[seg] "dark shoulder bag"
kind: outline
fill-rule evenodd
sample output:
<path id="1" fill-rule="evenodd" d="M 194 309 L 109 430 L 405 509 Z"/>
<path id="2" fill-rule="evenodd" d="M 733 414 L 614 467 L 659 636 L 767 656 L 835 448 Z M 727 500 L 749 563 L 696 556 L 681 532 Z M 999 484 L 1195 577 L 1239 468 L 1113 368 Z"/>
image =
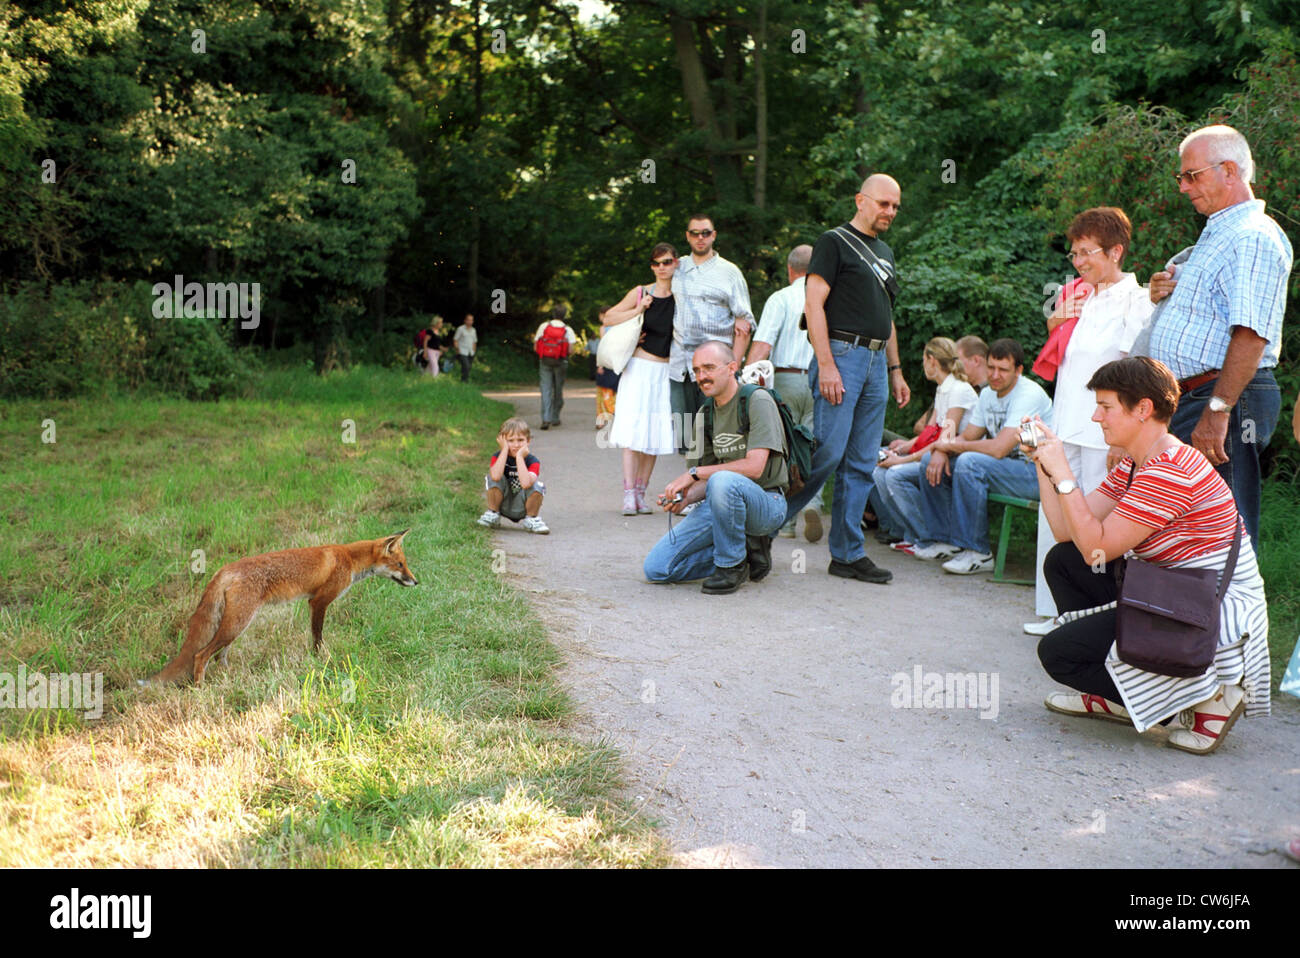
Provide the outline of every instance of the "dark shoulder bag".
<path id="1" fill-rule="evenodd" d="M 1132 557 L 1119 564 L 1116 645 L 1120 660 L 1133 667 L 1157 674 L 1184 678 L 1202 675 L 1213 662 L 1219 641 L 1221 605 L 1234 572 L 1241 541 L 1241 522 L 1239 518 L 1232 546 L 1222 575 L 1212 569 L 1181 569 L 1167 568 Z M 1131 484 L 1136 466 L 1134 462 L 1126 487 Z"/>

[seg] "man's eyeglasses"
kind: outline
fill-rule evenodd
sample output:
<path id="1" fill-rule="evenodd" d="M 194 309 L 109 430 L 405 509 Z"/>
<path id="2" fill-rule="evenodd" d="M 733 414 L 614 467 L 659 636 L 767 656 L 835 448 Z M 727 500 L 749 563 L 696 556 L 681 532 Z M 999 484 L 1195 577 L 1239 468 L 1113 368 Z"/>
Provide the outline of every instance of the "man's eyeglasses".
<path id="1" fill-rule="evenodd" d="M 1192 171 L 1181 172 L 1173 174 L 1177 184 L 1180 186 L 1186 183 L 1193 183 L 1199 174 L 1215 167 L 1220 166 L 1227 161 L 1220 161 L 1206 167 Z"/>
<path id="2" fill-rule="evenodd" d="M 651 260 L 651 266 L 664 267 L 671 266 L 675 261 L 672 257 L 660 260 Z"/>
<path id="3" fill-rule="evenodd" d="M 1091 250 L 1080 250 L 1067 252 L 1065 255 L 1068 261 L 1072 262 L 1081 257 L 1094 255 L 1097 253 L 1102 251 L 1102 248 L 1096 248 Z"/>
<path id="4" fill-rule="evenodd" d="M 688 234 L 692 237 L 707 238 L 715 233 L 713 229 L 700 229 L 698 230 L 688 230 Z"/>
<path id="5" fill-rule="evenodd" d="M 694 373 L 697 379 L 702 375 L 712 375 L 718 370 L 724 368 L 727 364 L 707 364 L 705 365 L 692 367 Z"/>

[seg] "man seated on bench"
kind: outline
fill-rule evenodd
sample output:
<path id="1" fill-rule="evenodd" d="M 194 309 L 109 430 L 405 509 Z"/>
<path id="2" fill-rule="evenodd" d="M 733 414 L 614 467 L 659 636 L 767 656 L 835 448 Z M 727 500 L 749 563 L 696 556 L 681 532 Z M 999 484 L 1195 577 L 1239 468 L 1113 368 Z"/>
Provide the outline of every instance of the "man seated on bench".
<path id="1" fill-rule="evenodd" d="M 1052 402 L 1039 385 L 1023 375 L 1024 352 L 1018 341 L 1003 338 L 990 345 L 987 365 L 989 388 L 983 389 L 960 437 L 937 441 L 922 459 L 926 479 L 921 484 L 921 524 L 935 541 L 916 544 L 915 557 L 929 560 L 947 558 L 942 568 L 954 574 L 970 574 L 993 570 L 995 563 L 988 536 L 988 495 L 992 492 L 1036 501 L 1038 492 L 1034 466 L 1021 455 L 1019 435 L 1023 417 L 1046 416 Z"/>

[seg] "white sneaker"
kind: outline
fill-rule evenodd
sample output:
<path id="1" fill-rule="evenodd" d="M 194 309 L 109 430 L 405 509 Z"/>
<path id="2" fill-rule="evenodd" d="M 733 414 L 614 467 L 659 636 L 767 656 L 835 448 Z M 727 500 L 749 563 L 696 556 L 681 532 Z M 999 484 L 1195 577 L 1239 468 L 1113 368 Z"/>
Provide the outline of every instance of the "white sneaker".
<path id="1" fill-rule="evenodd" d="M 477 524 L 490 528 L 497 528 L 500 524 L 500 514 L 492 510 L 487 510 L 477 520 Z"/>
<path id="2" fill-rule="evenodd" d="M 521 522 L 521 526 L 528 532 L 542 535 L 549 534 L 549 529 L 540 517 L 525 517 Z"/>
<path id="3" fill-rule="evenodd" d="M 989 553 L 980 553 L 973 550 L 963 550 L 942 565 L 946 572 L 957 574 L 966 575 L 993 570 L 995 564 L 994 557 Z"/>
<path id="4" fill-rule="evenodd" d="M 622 514 L 625 516 L 633 516 L 637 514 L 637 504 L 634 490 L 630 489 L 625 489 L 623 495 Z"/>
<path id="5" fill-rule="evenodd" d="M 915 547 L 911 553 L 914 557 L 928 561 L 939 559 L 947 559 L 957 554 L 961 551 L 958 547 L 945 542 L 937 542 L 925 547 Z"/>
<path id="6" fill-rule="evenodd" d="M 1039 622 L 1024 623 L 1023 630 L 1026 634 L 1037 636 L 1044 636 L 1058 628 L 1061 624 L 1056 617 Z"/>

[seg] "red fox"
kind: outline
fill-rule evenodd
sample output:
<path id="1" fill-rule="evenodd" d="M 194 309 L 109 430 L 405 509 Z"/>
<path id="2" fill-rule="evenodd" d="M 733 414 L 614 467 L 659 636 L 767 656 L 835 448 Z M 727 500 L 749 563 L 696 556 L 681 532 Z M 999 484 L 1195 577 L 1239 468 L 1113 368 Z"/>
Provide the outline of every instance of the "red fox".
<path id="1" fill-rule="evenodd" d="M 210 656 L 219 652 L 221 663 L 225 663 L 226 649 L 248 626 L 259 609 L 266 603 L 309 598 L 314 649 L 318 652 L 322 645 L 322 627 L 327 607 L 346 592 L 352 584 L 373 575 L 386 576 L 405 586 L 419 585 L 407 566 L 401 543 L 409 529 L 395 535 L 343 545 L 329 545 L 278 551 L 245 558 L 223 566 L 210 581 L 188 626 L 186 639 L 179 653 L 152 679 L 139 681 L 141 685 L 157 682 L 178 682 L 191 673 L 195 684 L 201 684 Z"/>

